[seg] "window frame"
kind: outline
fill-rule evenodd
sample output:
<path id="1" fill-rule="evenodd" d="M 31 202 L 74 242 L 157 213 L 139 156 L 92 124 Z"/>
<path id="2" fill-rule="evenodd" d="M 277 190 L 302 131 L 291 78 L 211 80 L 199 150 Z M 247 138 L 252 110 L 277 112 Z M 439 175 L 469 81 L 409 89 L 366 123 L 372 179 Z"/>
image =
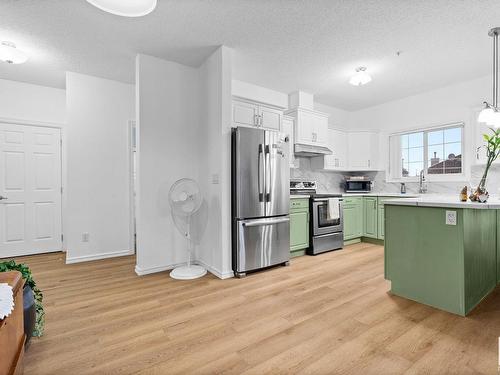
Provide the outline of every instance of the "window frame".
<path id="1" fill-rule="evenodd" d="M 467 157 L 465 154 L 465 122 L 457 122 L 424 128 L 418 128 L 389 134 L 389 153 L 388 170 L 389 170 L 387 182 L 419 182 L 419 176 L 402 177 L 402 157 L 401 136 L 418 133 L 423 133 L 423 157 L 424 175 L 427 181 L 453 182 L 454 181 L 467 181 L 467 176 L 466 167 Z M 428 133 L 453 128 L 459 128 L 461 131 L 461 149 L 462 169 L 461 173 L 435 174 L 426 173 L 429 167 L 429 157 Z"/>

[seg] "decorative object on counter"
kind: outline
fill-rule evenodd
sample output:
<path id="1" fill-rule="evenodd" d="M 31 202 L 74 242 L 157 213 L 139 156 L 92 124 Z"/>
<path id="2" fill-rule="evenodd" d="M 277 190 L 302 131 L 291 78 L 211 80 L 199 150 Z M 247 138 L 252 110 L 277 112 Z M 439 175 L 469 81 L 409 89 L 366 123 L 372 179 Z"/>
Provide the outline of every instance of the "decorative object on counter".
<path id="1" fill-rule="evenodd" d="M 24 324 L 27 343 L 32 336 L 39 337 L 43 335 L 45 323 L 45 314 L 43 304 L 43 295 L 41 291 L 37 286 L 32 276 L 32 273 L 29 267 L 25 264 L 17 264 L 15 261 L 11 260 L 10 261 L 0 262 L 0 272 L 14 271 L 18 271 L 22 274 L 22 278 L 25 279 L 25 284 L 23 294 L 27 301 L 24 301 L 25 310 L 24 311 Z M 37 319 L 32 319 L 34 315 Z"/>
<path id="2" fill-rule="evenodd" d="M 400 190 L 401 194 L 406 194 L 406 187 L 405 183 L 401 183 Z"/>
<path id="3" fill-rule="evenodd" d="M 485 170 L 477 187 L 470 196 L 470 200 L 473 201 L 484 203 L 488 200 L 489 196 L 488 192 L 486 188 L 486 183 L 489 170 L 494 161 L 499 157 L 500 153 L 500 128 L 498 129 L 490 129 L 493 134 L 489 135 L 483 134 L 484 139 L 486 142 L 485 148 L 486 148 L 487 161 L 486 163 Z"/>
<path id="4" fill-rule="evenodd" d="M 467 202 L 468 196 L 468 190 L 467 186 L 464 186 L 460 193 L 460 201 L 463 202 Z"/>

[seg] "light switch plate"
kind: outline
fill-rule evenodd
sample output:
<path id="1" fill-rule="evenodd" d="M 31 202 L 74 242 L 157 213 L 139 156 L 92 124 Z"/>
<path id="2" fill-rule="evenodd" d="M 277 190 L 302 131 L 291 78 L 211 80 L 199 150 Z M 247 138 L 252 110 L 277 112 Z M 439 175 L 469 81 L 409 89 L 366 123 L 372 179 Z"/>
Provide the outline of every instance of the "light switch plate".
<path id="1" fill-rule="evenodd" d="M 455 211 L 446 211 L 446 225 L 457 225 L 457 212 Z"/>

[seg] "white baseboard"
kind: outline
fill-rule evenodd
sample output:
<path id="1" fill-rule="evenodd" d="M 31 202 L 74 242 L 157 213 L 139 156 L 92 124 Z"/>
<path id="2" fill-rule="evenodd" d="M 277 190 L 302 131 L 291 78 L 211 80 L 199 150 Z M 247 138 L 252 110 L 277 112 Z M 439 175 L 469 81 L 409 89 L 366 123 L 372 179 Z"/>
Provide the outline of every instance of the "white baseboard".
<path id="1" fill-rule="evenodd" d="M 207 269 L 207 270 L 215 276 L 221 279 L 226 279 L 234 277 L 234 275 L 233 271 L 226 272 L 224 273 L 215 268 L 208 265 L 202 261 L 198 261 L 195 261 L 195 263 L 200 265 Z"/>
<path id="2" fill-rule="evenodd" d="M 134 254 L 134 250 L 123 250 L 121 251 L 111 252 L 80 256 L 76 257 L 66 257 L 66 264 L 70 264 L 91 261 L 98 260 L 115 257 L 125 256 L 132 255 Z"/>
<path id="3" fill-rule="evenodd" d="M 166 271 L 174 269 L 175 267 L 184 265 L 186 263 L 182 263 L 167 265 L 158 266 L 146 268 L 142 268 L 136 265 L 135 270 L 136 274 L 140 276 L 149 274 L 154 273 Z M 202 261 L 195 261 L 192 263 L 200 265 L 207 269 L 211 273 L 215 276 L 221 279 L 226 279 L 234 277 L 233 271 L 223 273 L 218 270 L 214 268 L 209 266 Z"/>
<path id="4" fill-rule="evenodd" d="M 154 273 L 166 271 L 171 270 L 178 266 L 185 264 L 186 263 L 180 263 L 178 264 L 164 265 L 145 268 L 142 268 L 137 265 L 135 267 L 135 271 L 137 275 L 141 276 Z"/>

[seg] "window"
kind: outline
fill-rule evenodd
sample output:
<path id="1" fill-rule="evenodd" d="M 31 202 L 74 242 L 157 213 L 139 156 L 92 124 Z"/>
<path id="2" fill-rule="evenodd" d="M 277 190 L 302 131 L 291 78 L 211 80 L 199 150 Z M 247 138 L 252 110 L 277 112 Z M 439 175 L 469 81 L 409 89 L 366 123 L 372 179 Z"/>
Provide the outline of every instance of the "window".
<path id="1" fill-rule="evenodd" d="M 390 137 L 391 152 L 390 163 L 390 175 L 392 179 L 405 180 L 416 179 L 422 171 L 431 179 L 442 180 L 451 179 L 450 176 L 457 177 L 463 177 L 463 123 L 447 126 L 409 132 L 405 133 L 395 134 Z"/>

